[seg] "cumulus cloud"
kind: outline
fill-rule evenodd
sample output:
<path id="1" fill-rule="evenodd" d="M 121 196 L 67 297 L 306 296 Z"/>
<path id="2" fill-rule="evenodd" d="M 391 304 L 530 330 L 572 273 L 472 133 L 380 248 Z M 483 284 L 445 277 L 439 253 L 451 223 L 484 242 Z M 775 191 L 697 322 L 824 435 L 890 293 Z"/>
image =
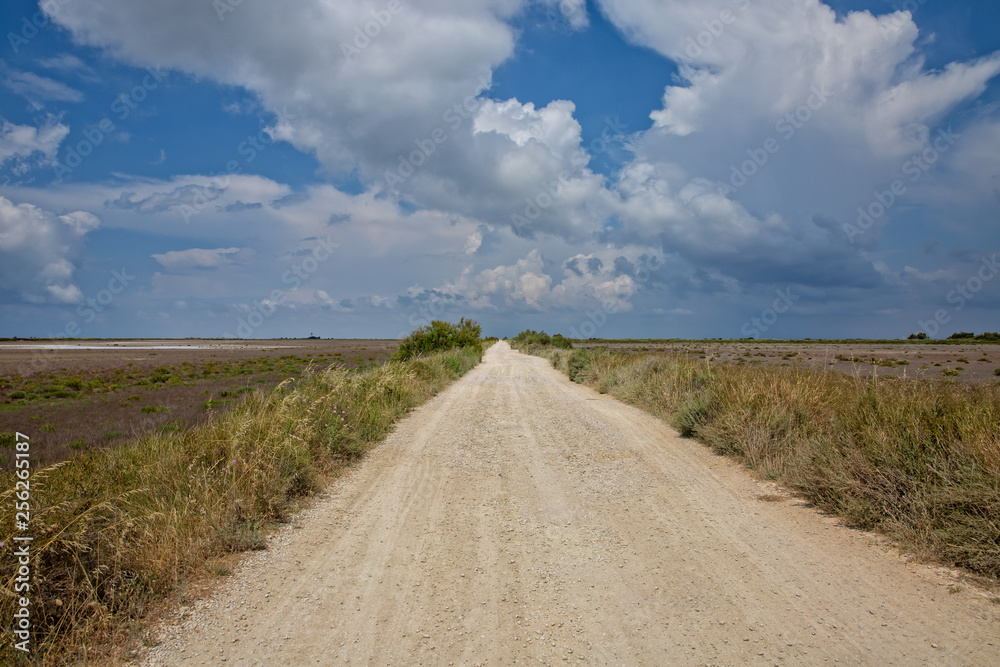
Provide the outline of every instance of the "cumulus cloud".
<path id="1" fill-rule="evenodd" d="M 299 239 L 319 235 L 335 225 L 378 258 L 409 248 L 419 257 L 480 258 L 491 238 L 482 225 L 509 226 L 520 238 L 536 241 L 555 236 L 575 242 L 658 248 L 691 261 L 702 283 L 732 288 L 731 279 L 746 283 L 795 282 L 819 288 L 871 289 L 887 280 L 868 255 L 878 247 L 878 229 L 853 245 L 840 228 L 893 179 L 911 154 L 928 147 L 937 124 L 959 105 L 978 96 L 1000 69 L 997 55 L 931 70 L 925 67 L 917 27 L 905 11 L 879 16 L 864 11 L 838 15 L 820 0 L 675 0 L 599 0 L 600 9 L 627 38 L 679 64 L 681 80 L 665 88 L 661 108 L 650 109 L 653 127 L 628 138 L 634 156 L 609 178 L 591 171 L 573 102 L 559 99 L 545 104 L 490 98 L 492 71 L 513 54 L 517 41 L 510 20 L 527 6 L 523 0 L 406 4 L 365 37 L 371 6 L 359 0 L 286 6 L 246 2 L 219 20 L 211 6 L 197 0 L 161 4 L 95 0 L 84 7 L 69 4 L 52 17 L 80 40 L 136 65 L 169 67 L 249 91 L 263 108 L 277 115 L 271 135 L 315 156 L 331 173 L 356 173 L 365 188 L 361 195 L 348 195 L 326 185 L 298 193 L 272 182 L 236 178 L 224 187 L 193 175 L 108 200 L 110 208 L 158 216 L 200 201 L 199 215 L 226 211 L 255 220 L 278 221 Z M 481 307 L 553 308 L 637 287 L 615 271 L 616 257 L 590 257 L 590 247 L 560 269 L 546 266 L 541 251 L 510 256 L 491 268 L 471 268 L 456 280 L 421 278 L 439 293 Z M 577 27 L 586 26 L 586 3 L 579 0 L 545 0 Z M 956 150 L 950 158 L 981 171 L 989 156 Z M 332 302 L 344 295 L 323 287 Z M 976 125 L 958 130 L 978 137 Z"/>
<path id="2" fill-rule="evenodd" d="M 83 236 L 100 226 L 100 220 L 90 212 L 76 211 L 60 215 L 39 208 L 30 204 L 17 204 L 0 196 L 0 292 L 6 301 L 65 304 L 79 302 L 83 296 L 74 279 L 83 245 Z"/>
<path id="3" fill-rule="evenodd" d="M 909 158 L 931 146 L 939 131 L 935 124 L 964 102 L 977 97 L 1000 71 L 1000 57 L 996 54 L 967 63 L 951 63 L 939 71 L 927 70 L 918 45 L 918 29 L 907 12 L 876 16 L 864 11 L 840 15 L 818 0 L 704 1 L 600 0 L 602 11 L 632 41 L 655 50 L 679 64 L 681 81 L 665 88 L 662 108 L 651 111 L 654 128 L 632 138 L 637 157 L 623 168 L 614 189 L 624 237 L 655 241 L 708 269 L 749 282 L 800 281 L 809 285 L 876 287 L 883 279 L 864 253 L 877 247 L 880 231 L 874 228 L 860 243 L 851 244 L 842 229 L 858 217 L 857 209 L 899 177 Z M 890 223 L 898 208 L 880 221 L 880 227 Z"/>
<path id="4" fill-rule="evenodd" d="M 102 0 L 85 8 L 61 7 L 51 16 L 86 43 L 105 48 L 131 63 L 171 67 L 228 84 L 242 86 L 256 94 L 267 109 L 286 112 L 295 121 L 281 124 L 282 137 L 304 150 L 314 151 L 327 166 L 351 168 L 360 155 L 385 164 L 440 123 L 446 108 L 482 90 L 481 77 L 513 52 L 514 36 L 506 21 L 523 3 L 507 0 L 461 3 L 403 4 L 399 13 L 388 15 L 374 37 L 365 36 L 364 29 L 372 19 L 370 3 L 354 0 L 332 3 L 307 2 L 286 6 L 248 2 L 219 21 L 214 9 L 199 0 L 179 0 L 168 5 Z"/>
<path id="5" fill-rule="evenodd" d="M 539 311 L 578 310 L 591 307 L 603 307 L 609 312 L 626 312 L 632 309 L 631 303 L 641 284 L 649 279 L 648 269 L 644 272 L 639 268 L 650 255 L 649 249 L 633 246 L 623 249 L 608 247 L 574 255 L 563 261 L 558 271 L 547 267 L 547 263 L 540 250 L 534 249 L 513 263 L 475 270 L 472 265 L 466 266 L 456 279 L 447 281 L 437 288 L 425 289 L 419 286 L 412 286 L 404 301 L 438 301 L 459 304 L 464 308 L 489 311 L 515 310 L 522 311 Z"/>
<path id="6" fill-rule="evenodd" d="M 899 156 L 919 146 L 920 135 L 913 128 L 934 121 L 959 102 L 982 93 L 988 80 L 1000 73 L 1000 58 L 996 54 L 970 63 L 951 63 L 941 72 L 926 71 L 916 45 L 918 31 L 908 12 L 874 16 L 868 12 L 851 12 L 842 18 L 819 0 L 768 0 L 754 3 L 725 0 L 682 0 L 666 6 L 644 0 L 602 0 L 601 4 L 610 17 L 632 40 L 650 47 L 681 64 L 684 83 L 666 88 L 663 108 L 651 114 L 657 126 L 672 134 L 683 135 L 721 125 L 720 121 L 762 116 L 769 121 L 797 108 L 816 88 L 830 91 L 833 106 L 844 113 L 827 113 L 821 122 L 830 127 L 842 126 L 862 133 L 872 146 Z M 727 21 L 719 20 L 724 12 L 730 14 Z"/>
<path id="7" fill-rule="evenodd" d="M 589 234 L 600 227 L 601 180 L 588 171 L 572 102 L 555 101 L 540 109 L 517 101 L 495 102 L 480 95 L 490 87 L 492 70 L 512 55 L 516 41 L 509 19 L 527 4 L 520 0 L 483 0 L 465 3 L 406 4 L 369 38 L 362 29 L 372 20 L 370 4 L 356 0 L 333 3 L 307 3 L 282 8 L 260 3 L 243 4 L 219 23 L 210 7 L 196 0 L 160 5 L 101 0 L 84 9 L 67 6 L 52 17 L 86 43 L 103 48 L 132 64 L 170 67 L 251 90 L 263 106 L 279 116 L 270 130 L 274 137 L 315 155 L 333 173 L 357 171 L 371 187 L 386 187 L 386 175 L 404 167 L 404 175 L 389 193 L 418 207 L 444 210 L 513 225 L 512 215 L 522 215 L 529 199 L 547 201 L 560 174 L 567 169 L 572 179 L 560 186 L 559 204 L 546 207 L 518 228 L 523 233 Z M 565 0 L 557 5 L 577 25 L 584 25 L 585 3 Z"/>

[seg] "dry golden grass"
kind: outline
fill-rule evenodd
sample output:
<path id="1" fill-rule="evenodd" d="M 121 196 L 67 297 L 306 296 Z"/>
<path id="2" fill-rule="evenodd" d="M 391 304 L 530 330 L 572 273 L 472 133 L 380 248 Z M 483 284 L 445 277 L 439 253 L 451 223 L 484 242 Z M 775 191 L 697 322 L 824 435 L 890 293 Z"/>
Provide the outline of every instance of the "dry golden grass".
<path id="1" fill-rule="evenodd" d="M 528 350 L 546 357 L 572 378 L 664 418 L 686 436 L 698 438 L 718 452 L 736 457 L 764 476 L 790 486 L 819 507 L 840 514 L 853 525 L 886 533 L 915 554 L 996 578 L 1000 575 L 1000 387 L 946 382 L 853 377 L 833 371 L 710 363 L 679 356 L 651 353 L 631 354 L 581 350 L 532 349 Z"/>
<path id="2" fill-rule="evenodd" d="M 293 388 L 282 386 L 269 393 L 250 393 L 241 403 L 204 426 L 172 433 L 156 433 L 120 447 L 90 451 L 72 460 L 33 472 L 31 479 L 32 582 L 30 590 L 33 658 L 43 664 L 88 662 L 103 656 L 110 642 L 121 644 L 152 603 L 173 593 L 224 555 L 262 547 L 269 527 L 288 518 L 297 500 L 317 490 L 323 477 L 364 452 L 388 433 L 395 421 L 478 363 L 482 352 L 463 349 L 352 373 L 338 368 L 310 374 Z M 0 558 L 6 596 L 0 598 L 0 616 L 9 620 L 14 612 L 13 579 L 17 564 L 11 549 L 3 549 Z M 3 473 L 1 501 L 6 517 L 13 514 L 14 475 Z M 0 662 L 12 665 L 16 659 L 10 625 L 5 623 Z M 12 516 L 3 525 L 0 540 L 9 544 L 14 534 Z"/>

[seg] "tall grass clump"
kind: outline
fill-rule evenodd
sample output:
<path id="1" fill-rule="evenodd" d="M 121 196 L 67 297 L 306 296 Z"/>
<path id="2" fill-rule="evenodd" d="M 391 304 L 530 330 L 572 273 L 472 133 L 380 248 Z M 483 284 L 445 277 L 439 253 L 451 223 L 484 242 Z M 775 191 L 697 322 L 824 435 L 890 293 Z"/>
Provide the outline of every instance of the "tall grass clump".
<path id="1" fill-rule="evenodd" d="M 697 438 L 720 453 L 735 457 L 751 468 L 794 489 L 817 506 L 843 516 L 851 525 L 886 533 L 917 554 L 992 577 L 1000 577 L 1000 386 L 875 377 L 864 379 L 832 371 L 720 364 L 663 354 L 548 350 L 536 351 L 575 379 L 666 419 L 684 435 Z"/>
<path id="2" fill-rule="evenodd" d="M 153 604 L 182 589 L 185 583 L 204 574 L 210 563 L 235 552 L 263 548 L 268 528 L 287 519 L 299 500 L 317 490 L 324 478 L 380 441 L 406 412 L 431 397 L 480 361 L 479 349 L 462 349 L 352 372 L 336 368 L 306 374 L 294 387 L 285 384 L 268 393 L 249 393 L 243 401 L 202 427 L 169 433 L 151 433 L 137 441 L 117 447 L 88 451 L 69 461 L 33 472 L 31 479 L 31 611 L 33 659 L 46 664 L 88 662 L 106 655 L 109 645 L 124 646 L 137 621 Z M 0 551 L 0 564 L 6 595 L 0 598 L 0 617 L 10 620 L 15 610 L 13 579 L 17 565 L 12 553 L 13 516 L 0 527 L 0 540 L 8 546 Z M 11 624 L 4 622 L 0 664 L 15 664 Z M 5 470 L 0 504 L 12 515 L 14 477 Z"/>

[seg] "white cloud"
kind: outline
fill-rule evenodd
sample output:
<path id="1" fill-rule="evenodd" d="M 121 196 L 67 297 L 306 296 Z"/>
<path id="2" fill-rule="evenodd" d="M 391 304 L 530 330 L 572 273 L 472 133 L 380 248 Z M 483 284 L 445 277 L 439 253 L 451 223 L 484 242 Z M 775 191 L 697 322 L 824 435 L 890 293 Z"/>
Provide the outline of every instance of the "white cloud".
<path id="1" fill-rule="evenodd" d="M 82 252 L 82 239 L 86 233 L 98 227 L 100 222 L 94 215 L 81 211 L 58 215 L 29 204 L 17 204 L 0 196 L 0 293 L 5 301 L 10 299 L 32 303 L 78 303 L 82 298 L 82 292 L 74 282 L 78 259 Z"/>
<path id="2" fill-rule="evenodd" d="M 584 168 L 587 158 L 580 145 L 580 131 L 571 102 L 555 101 L 540 109 L 514 100 L 497 103 L 477 96 L 490 85 L 492 70 L 512 55 L 516 41 L 508 20 L 526 6 L 526 0 L 484 0 L 462 3 L 407 3 L 370 39 L 356 32 L 372 20 L 369 4 L 358 0 L 329 3 L 305 3 L 281 8 L 265 3 L 245 3 L 219 21 L 210 7 L 199 0 L 176 1 L 169 6 L 113 0 L 98 0 L 85 9 L 68 5 L 52 17 L 80 39 L 136 64 L 170 67 L 250 90 L 265 109 L 280 115 L 272 130 L 274 136 L 316 156 L 334 174 L 356 170 L 370 187 L 385 186 L 385 174 L 422 147 L 430 146 L 415 173 L 390 193 L 420 208 L 436 209 L 513 225 L 511 215 L 523 213 L 527 199 L 546 198 L 545 190 L 567 169 L 573 178 L 560 187 L 559 201 L 519 228 L 523 234 L 550 232 L 579 236 L 600 230 L 602 181 Z M 558 5 L 577 26 L 585 19 L 584 3 L 566 0 Z"/>
<path id="3" fill-rule="evenodd" d="M 544 307 L 543 300 L 548 294 L 553 280 L 545 273 L 541 256 L 537 250 L 533 250 L 523 259 L 510 266 L 500 266 L 484 270 L 472 277 L 470 267 L 454 284 L 446 284 L 441 291 L 452 296 L 460 295 L 475 306 L 484 307 L 491 305 L 493 297 L 501 297 L 505 306 L 525 307 L 540 310 Z"/>
<path id="4" fill-rule="evenodd" d="M 84 211 L 76 211 L 58 216 L 58 219 L 74 232 L 78 236 L 82 236 L 93 230 L 97 229 L 101 224 L 100 219 L 94 214 Z"/>
<path id="5" fill-rule="evenodd" d="M 509 309 L 534 311 L 575 310 L 599 306 L 610 312 L 627 312 L 632 309 L 631 300 L 638 293 L 640 283 L 649 279 L 648 275 L 637 278 L 641 256 L 650 254 L 650 250 L 635 246 L 624 249 L 607 247 L 571 256 L 562 263 L 558 282 L 546 268 L 546 262 L 540 250 L 535 248 L 513 263 L 475 271 L 471 265 L 466 267 L 457 279 L 446 282 L 434 291 L 415 286 L 409 292 L 410 297 L 427 294 L 478 310 L 502 310 Z"/>
<path id="6" fill-rule="evenodd" d="M 58 81 L 29 72 L 4 68 L 3 73 L 2 84 L 16 94 L 21 95 L 35 106 L 41 106 L 41 102 L 47 101 L 79 102 L 84 99 L 81 92 Z"/>
<path id="7" fill-rule="evenodd" d="M 636 159 L 625 167 L 613 189 L 618 196 L 616 211 L 627 237 L 660 243 L 703 267 L 750 282 L 785 280 L 815 285 L 878 286 L 882 278 L 863 251 L 877 245 L 879 233 L 873 229 L 863 248 L 850 245 L 842 224 L 855 221 L 857 208 L 872 201 L 873 191 L 887 189 L 912 154 L 925 150 L 936 137 L 936 123 L 963 103 L 980 95 L 989 81 L 1000 72 L 1000 58 L 996 54 L 968 63 L 952 63 L 939 71 L 927 71 L 918 44 L 918 29 L 907 12 L 877 17 L 862 11 L 839 16 L 820 0 L 756 0 L 751 3 L 722 0 L 679 0 L 669 3 L 646 0 L 600 0 L 603 11 L 628 38 L 679 62 L 682 82 L 666 87 L 662 108 L 651 113 L 654 128 L 633 138 Z M 880 224 L 888 224 L 904 210 L 897 206 Z"/>
<path id="8" fill-rule="evenodd" d="M 666 4 L 646 0 L 601 0 L 601 5 L 615 24 L 635 42 L 648 46 L 681 64 L 683 83 L 666 88 L 663 108 L 651 114 L 658 129 L 681 136 L 701 131 L 753 126 L 755 120 L 771 123 L 803 104 L 815 90 L 829 91 L 832 98 L 828 112 L 814 121 L 830 133 L 861 133 L 871 149 L 898 157 L 921 147 L 925 128 L 959 103 L 982 93 L 988 80 L 1000 73 L 1000 58 L 997 54 L 969 63 L 951 63 L 941 72 L 926 71 L 917 48 L 918 31 L 909 13 L 901 12 L 876 17 L 867 12 L 851 12 L 839 19 L 833 9 L 818 0 L 761 0 L 743 3 L 726 0 L 680 0 Z M 724 11 L 729 13 L 728 21 L 719 20 Z"/>
<path id="9" fill-rule="evenodd" d="M 268 3 L 244 3 L 220 21 L 211 5 L 198 0 L 180 0 L 167 4 L 129 2 L 125 0 L 99 0 L 85 8 L 68 5 L 52 13 L 52 19 L 71 30 L 77 38 L 136 64 L 170 67 L 253 91 L 266 108 L 295 119 L 281 126 L 281 137 L 305 151 L 314 151 L 328 167 L 350 169 L 358 158 L 384 166 L 442 122 L 442 114 L 452 105 L 481 90 L 480 78 L 512 53 L 515 36 L 505 20 L 523 4 L 510 0 L 461 3 L 408 3 L 369 39 L 362 29 L 372 20 L 370 3 L 354 0 L 325 3 L 312 2 L 281 6 Z M 359 50 L 358 55 L 344 54 L 350 49 Z"/>
<path id="10" fill-rule="evenodd" d="M 228 265 L 238 260 L 244 262 L 253 258 L 254 254 L 252 250 L 247 248 L 229 247 L 231 248 L 208 249 L 194 248 L 181 251 L 171 251 L 161 254 L 151 255 L 155 260 L 165 268 L 172 271 L 196 269 L 213 269 Z"/>
<path id="11" fill-rule="evenodd" d="M 504 102 L 488 100 L 481 105 L 474 120 L 474 133 L 495 132 L 508 137 L 521 148 L 533 144 L 541 145 L 556 158 L 567 165 L 574 160 L 578 164 L 585 164 L 589 159 L 581 147 L 581 125 L 572 117 L 576 107 L 571 101 L 556 100 L 538 111 L 532 103 L 520 104 L 515 98 Z"/>
<path id="12" fill-rule="evenodd" d="M 55 161 L 59 147 L 69 132 L 69 127 L 63 124 L 55 117 L 49 116 L 45 124 L 39 127 L 14 124 L 2 119 L 0 126 L 0 168 L 9 162 L 13 162 L 12 171 L 17 175 L 24 174 L 33 167 L 48 165 Z"/>
<path id="13" fill-rule="evenodd" d="M 469 236 L 464 250 L 464 254 L 470 255 L 474 254 L 482 245 L 483 237 L 482 233 L 478 230 Z"/>
<path id="14" fill-rule="evenodd" d="M 513 55 L 517 37 L 508 20 L 526 6 L 522 0 L 406 4 L 373 38 L 356 40 L 358 27 L 371 21 L 370 5 L 359 0 L 295 4 L 243 3 L 221 21 L 202 0 L 180 0 L 170 4 L 96 0 L 83 7 L 68 4 L 54 17 L 80 40 L 134 64 L 165 66 L 250 91 L 262 108 L 281 115 L 271 129 L 275 137 L 312 153 L 333 173 L 358 172 L 366 191 L 352 196 L 322 185 L 299 192 L 264 178 L 236 177 L 222 186 L 203 176 L 178 177 L 169 182 L 130 183 L 108 199 L 110 215 L 124 227 L 161 223 L 175 234 L 188 231 L 177 213 L 195 200 L 205 230 L 257 235 L 255 249 L 275 248 L 265 275 L 279 275 L 311 238 L 335 231 L 357 273 L 334 288 L 318 272 L 303 296 L 323 304 L 366 293 L 398 293 L 399 275 L 421 271 L 410 282 L 444 286 L 435 291 L 484 308 L 557 308 L 635 289 L 603 256 L 601 268 L 590 269 L 596 239 L 680 254 L 703 271 L 706 284 L 797 282 L 818 286 L 874 287 L 886 278 L 861 247 L 852 246 L 839 228 L 874 191 L 892 181 L 909 153 L 924 148 L 940 118 L 977 95 L 1000 69 L 1000 59 L 993 56 L 928 72 L 922 58 L 918 31 L 909 14 L 836 13 L 818 0 L 756 0 L 745 5 L 729 0 L 602 0 L 599 7 L 628 38 L 680 63 L 682 81 L 665 89 L 662 108 L 649 110 L 656 126 L 629 138 L 636 157 L 608 179 L 591 171 L 572 101 L 556 100 L 540 108 L 528 101 L 487 99 L 493 69 Z M 773 137 L 780 143 L 744 186 L 723 196 L 715 187 Z M 548 242 L 553 235 L 581 245 L 581 250 L 557 254 L 526 251 L 519 241 Z M 545 0 L 578 27 L 586 24 L 586 4 L 578 0 Z M 518 232 L 502 256 L 488 254 L 499 235 L 482 231 L 486 223 Z M 416 153 L 420 164 L 391 189 L 383 176 Z M 547 268 L 543 257 L 570 257 L 578 271 Z M 982 173 L 988 159 L 966 151 L 962 163 Z M 493 263 L 449 280 L 470 258 Z M 370 266 L 389 257 L 396 262 L 389 277 Z"/>
<path id="15" fill-rule="evenodd" d="M 78 76 L 85 81 L 91 83 L 99 81 L 100 79 L 94 69 L 87 65 L 78 57 L 71 54 L 66 53 L 48 58 L 41 59 L 37 62 L 41 67 L 74 74 Z"/>

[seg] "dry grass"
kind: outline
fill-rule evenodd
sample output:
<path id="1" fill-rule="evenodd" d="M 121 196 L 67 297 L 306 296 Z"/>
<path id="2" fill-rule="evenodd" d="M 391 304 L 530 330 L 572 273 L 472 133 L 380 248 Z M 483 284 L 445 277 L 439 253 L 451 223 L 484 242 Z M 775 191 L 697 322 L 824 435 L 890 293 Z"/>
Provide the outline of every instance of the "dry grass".
<path id="1" fill-rule="evenodd" d="M 482 355 L 478 352 L 456 351 L 355 372 L 333 369 L 309 374 L 293 387 L 282 386 L 269 393 L 253 392 L 232 409 L 197 428 L 169 433 L 153 433 L 121 447 L 89 451 L 68 462 L 35 471 L 31 478 L 32 590 L 33 657 L 42 664 L 89 662 L 99 658 L 110 642 L 121 644 L 152 603 L 170 595 L 226 554 L 263 547 L 265 534 L 273 524 L 287 519 L 297 500 L 319 489 L 323 477 L 364 452 L 387 434 L 396 420 L 474 366 Z M 0 599 L 0 616 L 9 620 L 14 612 L 13 577 L 17 565 L 10 549 L 2 549 L 0 562 L 6 596 Z M 16 660 L 10 626 L 5 622 L 0 662 L 10 665 Z M 8 513 L 13 511 L 13 475 L 5 471 L 0 502 Z M 13 521 L 4 521 L 0 540 L 10 545 Z"/>
<path id="2" fill-rule="evenodd" d="M 680 356 L 534 349 L 573 378 L 664 418 L 688 437 L 695 437 L 721 453 L 736 457 L 761 474 L 794 489 L 816 505 L 845 517 L 852 525 L 886 533 L 916 554 L 991 577 L 1000 577 L 1000 386 L 854 377 L 830 371 L 730 364 L 713 364 Z"/>

